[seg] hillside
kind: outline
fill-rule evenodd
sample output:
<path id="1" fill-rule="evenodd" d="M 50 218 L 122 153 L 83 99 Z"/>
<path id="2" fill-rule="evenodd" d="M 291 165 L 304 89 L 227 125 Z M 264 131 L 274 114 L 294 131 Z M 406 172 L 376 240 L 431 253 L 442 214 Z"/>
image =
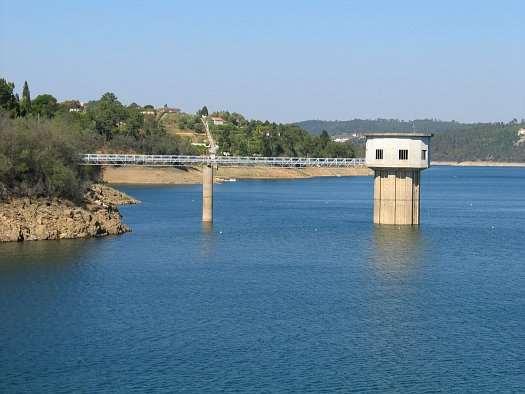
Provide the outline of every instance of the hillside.
<path id="1" fill-rule="evenodd" d="M 183 128 L 181 125 L 181 118 L 187 116 L 187 114 L 181 113 L 165 113 L 160 119 L 161 124 L 163 125 L 168 135 L 181 137 L 190 139 L 192 143 L 207 143 L 206 135 L 202 132 L 195 131 L 194 129 L 188 128 Z"/>
<path id="2" fill-rule="evenodd" d="M 423 119 L 411 121 L 406 121 L 394 119 L 352 119 L 354 120 L 340 121 L 308 120 L 296 123 L 299 126 L 315 135 L 320 134 L 324 129 L 331 135 L 348 133 L 377 132 L 383 132 L 392 131 L 396 132 L 411 131 L 415 130 L 435 133 L 460 129 L 470 126 L 470 124 L 465 124 L 454 121 L 444 121 L 429 119 Z"/>
<path id="3" fill-rule="evenodd" d="M 405 131 L 423 131 L 435 133 L 432 143 L 433 147 L 433 159 L 451 161 L 501 161 L 508 162 L 512 161 L 525 162 L 525 141 L 518 136 L 518 130 L 525 127 L 525 121 L 519 123 L 515 120 L 508 123 L 462 123 L 454 121 L 424 120 L 406 121 L 387 119 L 366 120 L 356 119 L 347 121 L 330 121 L 308 120 L 296 124 L 313 134 L 317 134 L 325 130 L 331 135 L 370 132 Z"/>
<path id="4" fill-rule="evenodd" d="M 519 138 L 518 131 L 521 127 L 525 127 L 525 124 L 517 125 L 504 124 L 504 125 L 487 124 L 472 128 L 468 128 L 437 133 L 433 139 L 433 160 L 472 161 L 489 161 L 512 162 L 525 162 L 525 141 Z"/>

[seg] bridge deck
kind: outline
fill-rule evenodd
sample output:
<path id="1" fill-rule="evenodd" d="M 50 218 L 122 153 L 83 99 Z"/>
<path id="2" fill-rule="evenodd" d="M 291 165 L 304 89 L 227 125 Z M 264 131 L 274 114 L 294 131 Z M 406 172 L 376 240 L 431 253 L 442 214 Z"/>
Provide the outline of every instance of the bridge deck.
<path id="1" fill-rule="evenodd" d="M 301 167 L 351 167 L 362 166 L 366 163 L 364 158 L 315 158 L 293 157 L 251 157 L 229 156 L 215 156 L 217 157 L 203 156 L 167 155 L 134 155 L 112 154 L 85 154 L 81 156 L 81 160 L 84 165 L 105 166 L 105 165 L 138 166 L 182 167 L 206 164 L 235 167 L 246 166 L 264 166 L 290 168 Z"/>

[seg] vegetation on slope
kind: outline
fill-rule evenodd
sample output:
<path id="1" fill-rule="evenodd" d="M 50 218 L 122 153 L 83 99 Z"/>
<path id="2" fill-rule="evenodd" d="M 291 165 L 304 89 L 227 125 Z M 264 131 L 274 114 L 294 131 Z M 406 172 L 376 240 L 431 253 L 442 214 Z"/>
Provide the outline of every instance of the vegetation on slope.
<path id="1" fill-rule="evenodd" d="M 525 143 L 519 143 L 518 129 L 525 128 L 525 119 L 520 122 L 516 119 L 506 123 L 501 122 L 489 123 L 462 123 L 454 121 L 449 122 L 429 119 L 424 120 L 404 121 L 393 119 L 387 119 L 367 120 L 356 119 L 348 121 L 305 121 L 298 124 L 314 134 L 327 130 L 331 135 L 371 132 L 383 132 L 394 131 L 403 132 L 420 131 L 431 132 L 435 134 L 432 143 L 433 160 L 460 161 L 525 161 Z"/>
<path id="2" fill-rule="evenodd" d="M 327 132 L 315 137 L 297 125 L 266 122 L 245 119 L 241 114 L 226 112 L 216 112 L 211 116 L 218 116 L 225 120 L 224 125 L 211 126 L 211 130 L 219 146 L 221 152 L 233 155 L 252 156 L 287 156 L 318 157 L 355 157 L 355 147 L 350 143 L 341 144 L 332 142 Z"/>
<path id="3" fill-rule="evenodd" d="M 5 117 L 0 117 L 0 183 L 0 199 L 13 195 L 18 196 L 52 196 L 63 197 L 78 201 L 82 199 L 84 191 L 88 184 L 96 178 L 98 172 L 95 167 L 79 166 L 78 161 L 78 155 L 82 152 L 93 150 L 98 140 L 88 133 L 61 120 L 51 120 L 39 121 L 25 118 L 11 119 Z"/>
<path id="4" fill-rule="evenodd" d="M 10 195 L 31 196 L 58 196 L 80 201 L 86 188 L 98 175 L 97 169 L 80 165 L 78 159 L 80 153 L 90 152 L 164 154 L 202 154 L 202 147 L 193 146 L 190 139 L 168 134 L 162 120 L 164 112 L 154 110 L 151 105 L 140 106 L 134 103 L 124 106 L 113 93 L 106 93 L 98 100 L 83 104 L 76 100 L 68 100 L 60 103 L 50 94 L 42 94 L 31 100 L 29 85 L 25 81 L 21 99 L 15 92 L 13 83 L 0 78 L 0 198 Z M 350 144 L 337 144 L 331 141 L 327 133 L 314 137 L 298 126 L 246 120 L 241 114 L 222 112 L 211 115 L 222 117 L 226 121 L 224 125 L 211 127 L 222 153 L 235 155 L 278 156 L 303 156 L 354 157 L 354 147 Z M 201 116 L 208 115 L 208 108 L 204 107 L 195 114 L 176 113 L 174 127 L 178 130 L 186 130 L 203 135 L 204 131 Z"/>
<path id="5" fill-rule="evenodd" d="M 455 130 L 436 134 L 432 141 L 433 160 L 458 161 L 489 161 L 512 162 L 525 162 L 525 143 L 519 143 L 518 130 L 525 127 L 525 124 L 479 124 L 475 127 L 467 127 L 463 129 Z"/>
<path id="6" fill-rule="evenodd" d="M 192 154 L 196 151 L 186 139 L 167 135 L 161 123 L 154 117 L 144 115 L 140 107 L 136 103 L 126 107 L 120 103 L 114 94 L 106 93 L 99 100 L 90 102 L 84 108 L 76 99 L 59 103 L 51 94 L 42 94 L 31 100 L 28 84 L 24 84 L 23 92 L 21 100 L 14 92 L 14 84 L 0 78 L 0 164 L 0 199 L 9 195 L 26 196 L 51 196 L 64 197 L 74 200 L 81 200 L 87 186 L 98 177 L 98 169 L 81 166 L 78 159 L 81 153 L 98 151 L 155 154 Z"/>
<path id="7" fill-rule="evenodd" d="M 410 121 L 406 121 L 395 119 L 352 119 L 354 120 L 340 121 L 309 120 L 295 123 L 311 133 L 316 135 L 325 130 L 331 135 L 350 133 L 379 132 L 399 132 L 422 131 L 436 133 L 447 131 L 463 129 L 466 125 L 455 121 L 443 121 L 431 119 L 423 119 Z"/>

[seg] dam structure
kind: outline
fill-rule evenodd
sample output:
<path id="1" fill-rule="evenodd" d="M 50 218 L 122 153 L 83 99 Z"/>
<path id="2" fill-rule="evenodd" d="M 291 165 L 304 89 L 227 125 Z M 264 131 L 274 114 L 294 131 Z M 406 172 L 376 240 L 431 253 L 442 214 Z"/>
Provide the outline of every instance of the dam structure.
<path id="1" fill-rule="evenodd" d="M 366 133 L 366 165 L 374 171 L 374 187 L 373 222 L 377 224 L 400 225 L 420 225 L 420 172 L 430 166 L 430 140 L 433 135 L 429 133 L 393 133 Z"/>

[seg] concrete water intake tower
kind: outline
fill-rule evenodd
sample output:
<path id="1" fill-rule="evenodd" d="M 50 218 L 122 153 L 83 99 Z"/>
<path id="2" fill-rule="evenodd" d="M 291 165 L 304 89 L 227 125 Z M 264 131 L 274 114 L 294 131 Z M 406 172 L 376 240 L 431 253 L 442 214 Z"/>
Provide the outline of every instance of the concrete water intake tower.
<path id="1" fill-rule="evenodd" d="M 420 172 L 430 166 L 430 140 L 433 135 L 429 133 L 371 133 L 366 135 L 366 165 L 374 171 L 374 223 L 379 224 L 410 225 L 418 225 L 420 221 Z"/>

